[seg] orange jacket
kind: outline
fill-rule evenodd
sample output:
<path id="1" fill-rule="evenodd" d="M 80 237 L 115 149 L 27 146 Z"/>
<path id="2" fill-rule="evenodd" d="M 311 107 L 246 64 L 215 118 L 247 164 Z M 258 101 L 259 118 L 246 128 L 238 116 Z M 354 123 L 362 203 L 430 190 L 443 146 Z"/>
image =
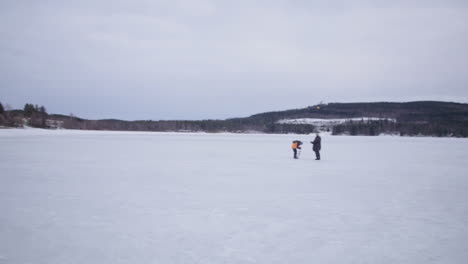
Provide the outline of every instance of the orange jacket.
<path id="1" fill-rule="evenodd" d="M 294 142 L 292 145 L 292 149 L 296 149 L 300 147 L 299 146 L 297 142 Z"/>

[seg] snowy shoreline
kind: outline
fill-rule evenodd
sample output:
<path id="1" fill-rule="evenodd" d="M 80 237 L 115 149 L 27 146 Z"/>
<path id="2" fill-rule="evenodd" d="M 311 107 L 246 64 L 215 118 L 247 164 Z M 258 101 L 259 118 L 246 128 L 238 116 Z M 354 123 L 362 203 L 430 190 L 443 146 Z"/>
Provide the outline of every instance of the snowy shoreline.
<path id="1" fill-rule="evenodd" d="M 266 136 L 270 135 L 279 136 L 295 136 L 299 137 L 304 136 L 312 136 L 316 133 L 304 134 L 298 134 L 290 133 L 286 134 L 264 133 L 260 132 L 244 133 L 222 132 L 212 132 L 214 133 L 199 131 L 201 132 L 185 132 L 173 131 L 169 132 L 153 131 L 126 131 L 104 130 L 84 130 L 62 129 L 52 129 L 32 128 L 0 128 L 0 136 L 32 135 L 68 135 L 81 134 L 85 135 L 100 134 L 112 134 L 151 135 L 155 134 L 166 135 L 233 135 L 246 136 L 250 135 L 255 136 Z M 349 135 L 347 134 L 333 135 L 329 132 L 320 131 L 321 136 L 346 137 L 363 137 L 367 138 L 380 137 L 391 137 L 414 138 L 425 138 L 448 139 L 466 139 L 468 138 L 456 137 L 443 137 L 420 135 L 411 136 L 407 135 L 401 136 L 397 134 L 380 134 L 375 136 L 361 135 Z"/>

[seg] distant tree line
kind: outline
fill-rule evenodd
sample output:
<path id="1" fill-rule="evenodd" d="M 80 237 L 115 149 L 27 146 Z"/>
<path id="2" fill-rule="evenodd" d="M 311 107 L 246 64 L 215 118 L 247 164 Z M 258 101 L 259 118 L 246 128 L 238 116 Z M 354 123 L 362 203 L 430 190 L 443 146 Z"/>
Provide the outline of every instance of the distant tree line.
<path id="1" fill-rule="evenodd" d="M 7 109 L 0 102 L 0 126 L 9 126 L 13 127 L 26 125 L 34 127 L 47 128 L 61 127 L 71 129 L 96 130 L 147 131 L 204 132 L 214 133 L 219 132 L 248 133 L 255 132 L 284 134 L 289 133 L 308 134 L 318 130 L 316 129 L 331 131 L 333 135 L 366 135 L 373 136 L 383 134 L 398 134 L 404 136 L 439 136 L 468 137 L 468 104 L 441 102 L 419 101 L 421 102 L 397 103 L 338 103 L 322 104 L 300 109 L 262 113 L 243 118 L 234 118 L 223 120 L 166 120 L 154 121 L 150 120 L 128 121 L 114 119 L 94 120 L 83 119 L 72 115 L 64 115 L 48 114 L 45 107 L 27 103 L 22 110 L 15 110 Z M 359 117 L 376 117 L 382 119 L 374 120 L 348 121 L 344 123 L 327 127 L 316 127 L 312 125 L 279 123 L 283 119 L 310 118 L 330 119 L 337 118 L 356 118 Z"/>
<path id="2" fill-rule="evenodd" d="M 10 127 L 20 127 L 26 125 L 33 127 L 42 128 L 48 128 L 47 124 L 48 114 L 44 106 L 35 105 L 27 103 L 22 110 L 14 110 L 6 109 L 1 102 L 0 105 L 0 125 Z"/>
<path id="3" fill-rule="evenodd" d="M 79 118 L 72 116 L 65 117 L 52 115 L 51 117 L 55 119 L 58 118 L 64 122 L 63 128 L 73 129 L 100 130 L 142 131 L 153 131 L 164 132 L 168 131 L 177 132 L 205 132 L 214 133 L 221 132 L 244 133 L 256 132 L 269 133 L 289 133 L 308 134 L 314 131 L 315 127 L 311 125 L 278 124 L 274 122 L 263 123 L 256 120 L 250 120 L 241 118 L 222 120 L 177 120 L 155 121 L 150 120 L 142 121 L 128 121 L 109 119 L 111 120 L 88 120 Z"/>
<path id="4" fill-rule="evenodd" d="M 7 105 L 4 106 L 0 101 L 0 126 L 13 127 L 15 123 L 13 119 L 12 118 Z"/>
<path id="5" fill-rule="evenodd" d="M 3 105 L 0 101 L 0 126 L 5 125 L 6 125 L 6 120 L 7 122 L 5 115 L 5 110 Z"/>
<path id="6" fill-rule="evenodd" d="M 32 127 L 43 128 L 47 128 L 47 123 L 46 121 L 48 117 L 48 114 L 45 107 L 31 104 L 25 104 L 23 111 L 28 125 Z"/>
<path id="7" fill-rule="evenodd" d="M 382 134 L 397 134 L 403 136 L 427 136 L 448 137 L 446 136 L 455 137 L 468 137 L 468 122 L 456 122 L 452 121 L 438 122 L 430 123 L 432 122 L 395 122 L 381 121 L 351 122 L 347 122 L 333 127 L 332 132 L 333 135 L 363 135 L 374 136 Z"/>

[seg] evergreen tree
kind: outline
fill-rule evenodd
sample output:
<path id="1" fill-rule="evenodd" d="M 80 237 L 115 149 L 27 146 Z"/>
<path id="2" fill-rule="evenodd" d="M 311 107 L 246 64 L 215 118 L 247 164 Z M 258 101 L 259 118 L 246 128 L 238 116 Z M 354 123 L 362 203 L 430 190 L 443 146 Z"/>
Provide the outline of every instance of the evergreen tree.
<path id="1" fill-rule="evenodd" d="M 34 114 L 35 110 L 34 105 L 32 104 L 25 104 L 24 108 L 23 111 L 24 109 L 24 114 L 26 117 L 30 117 Z"/>
<path id="2" fill-rule="evenodd" d="M 39 113 L 41 113 L 41 115 L 47 115 L 46 108 L 43 106 L 42 105 L 39 109 Z"/>
<path id="3" fill-rule="evenodd" d="M 0 114 L 3 114 L 4 112 L 4 108 L 2 104 L 0 102 Z"/>
<path id="4" fill-rule="evenodd" d="M 46 111 L 46 108 L 44 106 L 40 106 L 42 107 L 39 107 L 39 113 L 41 121 L 41 127 L 46 128 L 47 126 L 47 119 L 48 115 Z"/>

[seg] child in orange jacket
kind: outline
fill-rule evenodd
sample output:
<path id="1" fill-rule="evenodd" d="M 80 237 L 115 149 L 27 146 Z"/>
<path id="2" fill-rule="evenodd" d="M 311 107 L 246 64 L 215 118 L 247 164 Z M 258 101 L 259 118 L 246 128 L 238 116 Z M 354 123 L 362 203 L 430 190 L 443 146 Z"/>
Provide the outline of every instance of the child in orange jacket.
<path id="1" fill-rule="evenodd" d="M 301 149 L 302 142 L 297 140 L 295 140 L 294 142 L 293 140 L 292 149 L 294 153 L 294 159 L 298 159 L 297 153 L 297 149 Z"/>

